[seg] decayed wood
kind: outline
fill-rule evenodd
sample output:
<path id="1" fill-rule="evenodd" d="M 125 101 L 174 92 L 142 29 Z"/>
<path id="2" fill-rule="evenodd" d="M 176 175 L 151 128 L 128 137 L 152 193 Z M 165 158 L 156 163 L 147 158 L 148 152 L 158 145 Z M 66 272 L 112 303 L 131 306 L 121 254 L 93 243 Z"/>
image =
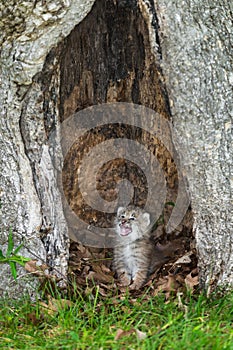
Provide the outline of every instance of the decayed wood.
<path id="1" fill-rule="evenodd" d="M 152 49 L 148 29 L 148 15 L 144 9 L 132 3 L 97 1 L 88 16 L 74 29 L 61 46 L 60 65 L 61 65 L 60 112 L 62 119 L 67 119 L 74 113 L 96 104 L 116 102 L 125 102 L 143 105 L 154 110 L 166 119 L 170 119 L 170 114 L 167 95 L 160 66 L 159 52 Z M 74 144 L 66 157 L 63 169 L 63 183 L 65 194 L 70 206 L 79 217 L 90 225 L 94 223 L 104 226 L 111 226 L 114 214 L 103 213 L 90 207 L 85 201 L 77 184 L 83 181 L 76 175 L 84 155 L 98 144 L 112 138 L 124 137 L 137 140 L 147 147 L 149 152 L 155 153 L 164 171 L 169 188 L 174 190 L 168 194 L 170 200 L 175 201 L 177 192 L 177 172 L 176 165 L 168 151 L 161 141 L 142 130 L 114 125 L 103 128 L 99 128 L 81 138 Z M 99 185 L 104 196 L 108 196 L 108 200 L 113 200 L 116 195 L 114 187 L 122 176 L 128 178 L 137 189 L 142 188 L 142 190 L 135 200 L 135 204 L 144 205 L 146 198 L 146 192 L 145 185 L 140 184 L 140 175 L 130 167 L 122 172 L 122 162 L 118 160 L 103 167 L 98 175 Z M 94 179 L 90 178 L 89 184 L 86 182 L 86 191 L 94 202 L 95 193 L 90 190 Z M 118 176 L 111 180 L 112 168 L 118 168 Z M 91 168 L 86 175 L 92 177 Z M 152 20 L 156 23 L 155 12 Z M 90 32 L 90 28 L 95 28 L 95 32 Z M 108 177 L 103 176 L 108 171 Z M 108 116 L 105 121 L 108 123 Z"/>

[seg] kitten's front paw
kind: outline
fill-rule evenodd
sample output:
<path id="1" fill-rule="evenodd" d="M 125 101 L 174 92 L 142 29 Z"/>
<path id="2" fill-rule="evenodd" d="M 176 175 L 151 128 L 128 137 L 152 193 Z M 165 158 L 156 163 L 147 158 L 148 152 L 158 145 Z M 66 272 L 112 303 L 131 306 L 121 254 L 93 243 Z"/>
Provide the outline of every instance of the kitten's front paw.
<path id="1" fill-rule="evenodd" d="M 130 285 L 129 289 L 132 290 L 137 290 L 141 288 L 144 285 L 145 279 L 143 275 L 143 279 L 141 276 L 137 276 L 133 279 L 133 283 Z"/>
<path id="2" fill-rule="evenodd" d="M 125 275 L 122 275 L 119 279 L 120 285 L 125 286 L 126 286 L 130 285 L 130 281 L 131 282 L 129 278 Z"/>
<path id="3" fill-rule="evenodd" d="M 133 282 L 129 287 L 130 290 L 137 290 L 141 288 L 142 287 L 142 283 L 137 283 Z"/>

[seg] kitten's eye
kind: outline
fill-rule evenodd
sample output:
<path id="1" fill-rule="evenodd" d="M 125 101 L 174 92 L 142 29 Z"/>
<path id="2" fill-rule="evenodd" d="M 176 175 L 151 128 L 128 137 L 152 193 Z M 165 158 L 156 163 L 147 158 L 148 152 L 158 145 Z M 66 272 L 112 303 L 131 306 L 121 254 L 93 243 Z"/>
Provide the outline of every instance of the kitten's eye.
<path id="1" fill-rule="evenodd" d="M 121 215 L 121 218 L 125 218 L 125 215 Z"/>
<path id="2" fill-rule="evenodd" d="M 135 217 L 130 217 L 130 220 L 135 220 Z"/>

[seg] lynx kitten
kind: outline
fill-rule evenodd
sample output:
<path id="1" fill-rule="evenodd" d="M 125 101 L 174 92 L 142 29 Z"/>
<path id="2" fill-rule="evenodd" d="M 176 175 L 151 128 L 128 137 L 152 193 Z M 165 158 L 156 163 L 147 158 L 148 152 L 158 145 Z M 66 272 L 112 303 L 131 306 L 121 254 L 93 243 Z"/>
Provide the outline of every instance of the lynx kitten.
<path id="1" fill-rule="evenodd" d="M 129 206 L 125 208 L 121 207 L 118 208 L 117 215 L 115 222 L 115 229 L 119 237 L 120 243 L 114 248 L 114 258 L 113 265 L 115 270 L 122 285 L 130 285 L 130 289 L 139 289 L 145 282 L 150 272 L 151 260 L 154 246 L 150 238 L 150 232 L 149 228 L 150 222 L 150 214 L 135 206 Z"/>

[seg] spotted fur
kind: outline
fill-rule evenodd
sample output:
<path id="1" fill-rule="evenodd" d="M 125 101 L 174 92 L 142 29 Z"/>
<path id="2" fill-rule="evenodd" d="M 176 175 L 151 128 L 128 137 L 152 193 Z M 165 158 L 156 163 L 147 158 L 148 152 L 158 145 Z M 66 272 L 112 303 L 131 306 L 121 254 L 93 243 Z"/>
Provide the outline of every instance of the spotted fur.
<path id="1" fill-rule="evenodd" d="M 114 268 L 122 285 L 130 285 L 129 289 L 139 289 L 146 281 L 150 272 L 151 259 L 154 247 L 151 239 L 150 238 L 150 232 L 149 228 L 150 222 L 150 214 L 135 206 L 129 206 L 125 208 L 121 207 L 118 208 L 117 215 L 115 222 L 115 230 L 119 238 L 119 243 L 114 250 Z"/>

